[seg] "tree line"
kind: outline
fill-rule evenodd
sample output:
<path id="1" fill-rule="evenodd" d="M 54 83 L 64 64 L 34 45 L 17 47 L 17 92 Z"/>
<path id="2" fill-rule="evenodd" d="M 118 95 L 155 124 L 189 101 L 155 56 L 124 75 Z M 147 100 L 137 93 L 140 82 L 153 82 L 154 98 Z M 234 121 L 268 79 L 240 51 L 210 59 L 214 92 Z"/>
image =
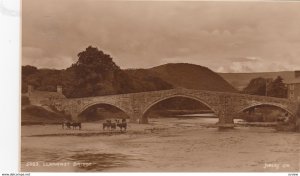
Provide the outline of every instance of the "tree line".
<path id="1" fill-rule="evenodd" d="M 69 98 L 78 98 L 82 97 L 106 95 L 113 94 L 130 93 L 147 91 L 162 90 L 174 88 L 170 83 L 156 76 L 149 74 L 144 74 L 142 77 L 137 75 L 127 73 L 123 70 L 114 62 L 112 57 L 95 47 L 90 46 L 78 54 L 78 60 L 68 68 L 62 70 L 50 69 L 38 69 L 33 66 L 22 66 L 22 91 L 23 93 L 27 92 L 28 85 L 32 85 L 36 90 L 45 91 L 56 91 L 57 85 L 63 85 L 63 94 Z M 254 95 L 258 95 L 285 98 L 287 97 L 287 89 L 284 84 L 282 79 L 279 75 L 276 79 L 271 80 L 259 77 L 251 80 L 247 86 L 242 91 L 242 93 Z"/>
<path id="2" fill-rule="evenodd" d="M 148 75 L 142 78 L 129 75 L 114 62 L 112 57 L 95 47 L 90 46 L 78 54 L 78 60 L 69 67 L 69 68 L 61 70 L 49 69 L 37 69 L 36 67 L 27 65 L 22 67 L 22 91 L 23 93 L 27 92 L 28 85 L 32 85 L 36 90 L 45 91 L 56 91 L 57 84 L 63 86 L 63 94 L 68 98 L 76 98 L 94 96 L 137 92 L 158 90 L 171 89 L 173 86 L 160 78 Z"/>
<path id="3" fill-rule="evenodd" d="M 257 95 L 274 97 L 283 98 L 287 98 L 287 88 L 285 84 L 283 83 L 283 79 L 281 76 L 277 76 L 277 78 L 273 79 L 268 79 L 260 77 L 252 79 L 249 83 L 242 91 L 242 93 L 253 95 Z"/>

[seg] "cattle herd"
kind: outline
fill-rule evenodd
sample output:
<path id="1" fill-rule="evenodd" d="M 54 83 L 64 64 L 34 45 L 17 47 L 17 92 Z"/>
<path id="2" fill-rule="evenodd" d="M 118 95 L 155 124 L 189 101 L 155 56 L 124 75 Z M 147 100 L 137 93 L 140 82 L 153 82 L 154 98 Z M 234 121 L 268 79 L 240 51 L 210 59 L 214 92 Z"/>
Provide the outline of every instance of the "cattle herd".
<path id="1" fill-rule="evenodd" d="M 123 131 L 123 128 L 125 132 L 127 129 L 127 124 L 126 119 L 122 119 L 121 123 L 119 119 L 117 119 L 117 121 L 116 119 L 113 123 L 112 120 L 105 120 L 107 121 L 103 123 L 103 130 L 116 130 L 117 126 L 120 130 L 121 131 Z"/>
<path id="2" fill-rule="evenodd" d="M 117 130 L 118 127 L 121 131 L 126 131 L 127 129 L 127 124 L 126 119 L 121 119 L 123 120 L 117 119 L 115 120 L 107 120 L 102 124 L 102 128 L 104 131 L 107 130 L 111 131 L 113 130 Z M 77 126 L 80 131 L 81 129 L 81 122 L 63 122 L 62 124 L 62 128 L 65 129 L 77 129 Z"/>
<path id="3" fill-rule="evenodd" d="M 65 129 L 66 128 L 67 129 L 71 129 L 72 126 L 72 129 L 77 129 L 77 126 L 80 131 L 81 129 L 81 123 L 75 122 L 63 122 L 62 124 L 62 128 Z"/>

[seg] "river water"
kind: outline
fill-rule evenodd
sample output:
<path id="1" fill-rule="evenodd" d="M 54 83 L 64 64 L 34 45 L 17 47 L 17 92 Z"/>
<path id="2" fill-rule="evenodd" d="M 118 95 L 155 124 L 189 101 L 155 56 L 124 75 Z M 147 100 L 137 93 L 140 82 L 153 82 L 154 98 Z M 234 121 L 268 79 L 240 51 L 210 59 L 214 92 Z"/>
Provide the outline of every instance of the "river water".
<path id="1" fill-rule="evenodd" d="M 246 171 L 299 171 L 300 165 L 300 133 L 276 132 L 272 127 L 239 127 L 229 130 L 221 130 L 209 126 L 215 123 L 219 120 L 215 118 L 179 117 L 165 118 L 150 119 L 148 124 L 129 124 L 127 133 L 102 131 L 101 122 L 93 123 L 83 123 L 82 131 L 76 130 L 70 130 L 62 129 L 60 125 L 42 125 L 22 126 L 21 145 L 21 171 L 90 171 L 118 172 L 137 171 L 198 171 L 202 172 L 213 171 L 217 172 L 222 171 L 237 171 L 241 172 Z"/>

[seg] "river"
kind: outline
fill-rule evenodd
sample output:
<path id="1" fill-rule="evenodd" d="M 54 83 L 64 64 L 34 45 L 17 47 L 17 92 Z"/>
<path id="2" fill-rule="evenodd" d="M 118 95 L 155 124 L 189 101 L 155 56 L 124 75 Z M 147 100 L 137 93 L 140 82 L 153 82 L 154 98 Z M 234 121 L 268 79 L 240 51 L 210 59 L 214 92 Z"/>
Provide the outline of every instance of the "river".
<path id="1" fill-rule="evenodd" d="M 237 172 L 252 171 L 269 171 L 273 172 L 280 171 L 299 171 L 300 165 L 300 134 L 288 132 L 276 132 L 272 127 L 238 127 L 228 130 L 221 130 L 208 126 L 217 122 L 218 118 L 180 117 L 162 118 L 150 119 L 148 124 L 129 124 L 127 133 L 113 132 L 103 132 L 101 126 L 100 122 L 94 123 L 83 123 L 82 131 L 76 130 L 70 130 L 62 129 L 60 125 L 42 125 L 22 126 L 21 145 L 21 171 L 40 171 L 44 172 L 55 171 L 87 171 L 91 172 L 96 171 L 112 172 L 143 171 L 191 171 L 208 172 L 212 171 L 216 172 L 225 171 Z"/>

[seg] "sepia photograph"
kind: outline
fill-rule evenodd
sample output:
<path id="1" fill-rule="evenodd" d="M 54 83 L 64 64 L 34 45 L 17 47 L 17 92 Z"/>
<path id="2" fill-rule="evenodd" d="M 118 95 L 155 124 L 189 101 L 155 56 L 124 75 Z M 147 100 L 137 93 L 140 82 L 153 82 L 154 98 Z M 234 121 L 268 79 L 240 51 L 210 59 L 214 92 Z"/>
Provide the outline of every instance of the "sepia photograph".
<path id="1" fill-rule="evenodd" d="M 20 104 L 20 153 L 19 168 L 21 172 L 278 172 L 299 173 L 300 167 L 300 3 L 284 1 L 131 1 L 75 0 L 22 0 L 21 5 L 21 27 Z"/>

